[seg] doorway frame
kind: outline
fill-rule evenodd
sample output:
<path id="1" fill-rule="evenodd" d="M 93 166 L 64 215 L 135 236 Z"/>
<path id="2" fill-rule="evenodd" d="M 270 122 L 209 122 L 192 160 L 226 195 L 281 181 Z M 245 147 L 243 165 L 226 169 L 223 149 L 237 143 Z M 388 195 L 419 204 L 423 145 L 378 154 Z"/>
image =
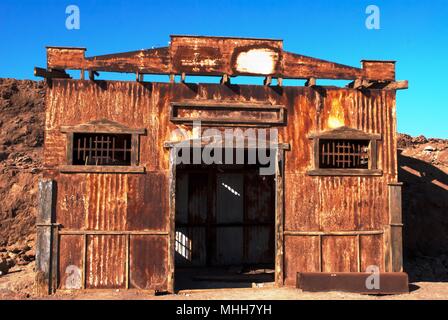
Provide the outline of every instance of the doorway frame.
<path id="1" fill-rule="evenodd" d="M 274 180 L 275 196 L 275 228 L 274 232 L 275 246 L 275 284 L 278 288 L 284 285 L 284 215 L 285 211 L 284 201 L 285 169 L 284 171 L 285 161 L 285 151 L 290 149 L 289 144 L 279 143 L 271 146 L 271 149 L 275 150 L 275 176 Z M 177 150 L 179 142 L 166 142 L 164 147 L 169 149 L 169 169 L 168 173 L 169 193 L 169 228 L 168 232 L 169 236 L 167 253 L 168 257 L 167 280 L 167 291 L 170 293 L 175 293 L 175 243 L 176 239 L 175 224 L 176 200 L 176 160 Z"/>

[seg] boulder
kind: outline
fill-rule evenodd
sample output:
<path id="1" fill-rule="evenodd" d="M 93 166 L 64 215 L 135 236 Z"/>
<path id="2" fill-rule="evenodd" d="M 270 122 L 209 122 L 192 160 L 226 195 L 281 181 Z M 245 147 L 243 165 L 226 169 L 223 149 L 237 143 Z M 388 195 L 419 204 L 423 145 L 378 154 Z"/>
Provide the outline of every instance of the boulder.
<path id="1" fill-rule="evenodd" d="M 7 260 L 3 258 L 0 258 L 0 276 L 7 274 L 10 268 Z"/>
<path id="2" fill-rule="evenodd" d="M 23 260 L 30 262 L 35 260 L 35 257 L 36 253 L 34 249 L 29 249 L 31 250 L 26 251 L 22 258 L 23 258 Z"/>

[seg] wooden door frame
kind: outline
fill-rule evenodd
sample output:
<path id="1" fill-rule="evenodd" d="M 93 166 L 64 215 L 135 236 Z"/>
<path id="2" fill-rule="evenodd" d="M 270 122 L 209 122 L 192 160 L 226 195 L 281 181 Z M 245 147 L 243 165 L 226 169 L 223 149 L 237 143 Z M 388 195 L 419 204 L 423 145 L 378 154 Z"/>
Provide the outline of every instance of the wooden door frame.
<path id="1" fill-rule="evenodd" d="M 274 181 L 275 199 L 275 272 L 275 284 L 280 287 L 284 285 L 284 171 L 285 150 L 289 149 L 289 144 L 279 144 L 274 147 L 276 153 L 275 162 L 275 177 Z M 175 244 L 176 238 L 175 223 L 176 201 L 176 160 L 177 148 L 175 144 L 168 143 L 164 144 L 169 148 L 169 227 L 168 233 L 169 235 L 168 252 L 167 291 L 171 293 L 175 293 Z"/>

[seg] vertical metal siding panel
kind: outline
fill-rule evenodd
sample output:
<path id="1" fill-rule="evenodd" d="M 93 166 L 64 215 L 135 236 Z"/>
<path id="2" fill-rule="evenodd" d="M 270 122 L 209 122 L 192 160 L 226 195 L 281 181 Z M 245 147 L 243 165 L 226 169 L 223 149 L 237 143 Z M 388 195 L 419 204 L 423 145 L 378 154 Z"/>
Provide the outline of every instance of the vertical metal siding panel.
<path id="1" fill-rule="evenodd" d="M 167 291 L 167 267 L 168 251 L 167 253 L 168 242 L 166 237 L 154 236 L 139 236 L 131 236 L 130 243 L 130 287 L 132 288 L 150 290 L 163 291 Z"/>
<path id="2" fill-rule="evenodd" d="M 97 289 L 104 288 L 125 288 L 125 236 L 117 235 L 91 235 L 88 240 L 88 258 L 86 263 L 87 269 L 87 288 L 93 288 Z"/>
<path id="3" fill-rule="evenodd" d="M 86 213 L 85 208 L 85 175 L 79 175 L 73 176 L 69 175 L 60 175 L 58 181 L 58 186 L 56 210 L 56 221 L 62 225 L 65 230 L 79 230 L 85 228 L 84 222 Z"/>
<path id="4" fill-rule="evenodd" d="M 59 250 L 60 254 L 59 259 L 59 275 L 58 280 L 60 289 L 78 289 L 82 288 L 83 257 L 82 255 L 83 251 L 83 237 L 80 235 L 60 235 L 59 246 Z M 77 274 L 75 268 L 79 270 L 80 274 Z"/>
<path id="5" fill-rule="evenodd" d="M 168 231 L 168 199 L 169 195 L 168 188 L 168 174 L 165 172 L 152 172 L 144 175 L 131 175 L 127 177 L 129 189 L 127 193 L 126 208 L 122 208 L 126 211 L 126 229 L 130 231 L 143 231 L 147 230 L 164 231 Z"/>
<path id="6" fill-rule="evenodd" d="M 288 254 L 285 260 L 285 284 L 289 286 L 295 285 L 297 272 L 320 272 L 319 259 L 319 236 L 285 236 L 285 250 Z"/>
<path id="7" fill-rule="evenodd" d="M 356 237 L 352 236 L 324 236 L 322 239 L 322 272 L 357 272 L 357 263 L 358 259 L 356 250 L 357 246 L 356 241 Z"/>
<path id="8" fill-rule="evenodd" d="M 290 173 L 285 175 L 285 230 L 292 230 L 305 231 L 310 230 L 314 231 L 319 229 L 319 212 L 321 212 L 319 199 L 320 199 L 318 187 L 320 180 L 301 174 L 296 174 Z"/>
<path id="9" fill-rule="evenodd" d="M 380 271 L 384 272 L 383 263 L 383 235 L 364 235 L 360 237 L 360 242 L 361 264 L 361 272 L 367 272 L 367 267 L 372 266 L 376 266 L 380 268 Z"/>
<path id="10" fill-rule="evenodd" d="M 128 175 L 124 174 L 88 174 L 87 179 L 89 180 L 87 192 L 87 230 L 118 231 L 126 230 L 127 219 Z"/>

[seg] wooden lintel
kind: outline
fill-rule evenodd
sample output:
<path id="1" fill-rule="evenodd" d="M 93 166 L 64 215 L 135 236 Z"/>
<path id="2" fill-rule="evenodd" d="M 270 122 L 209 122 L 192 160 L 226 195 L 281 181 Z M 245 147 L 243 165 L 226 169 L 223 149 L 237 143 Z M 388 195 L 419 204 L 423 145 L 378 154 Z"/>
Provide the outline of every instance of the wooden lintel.
<path id="1" fill-rule="evenodd" d="M 380 176 L 384 175 L 382 170 L 357 169 L 316 169 L 314 170 L 310 170 L 306 172 L 307 175 L 312 176 Z"/>
<path id="2" fill-rule="evenodd" d="M 141 166 L 102 166 L 88 165 L 84 166 L 80 165 L 59 165 L 59 171 L 63 173 L 145 173 L 145 167 Z"/>

